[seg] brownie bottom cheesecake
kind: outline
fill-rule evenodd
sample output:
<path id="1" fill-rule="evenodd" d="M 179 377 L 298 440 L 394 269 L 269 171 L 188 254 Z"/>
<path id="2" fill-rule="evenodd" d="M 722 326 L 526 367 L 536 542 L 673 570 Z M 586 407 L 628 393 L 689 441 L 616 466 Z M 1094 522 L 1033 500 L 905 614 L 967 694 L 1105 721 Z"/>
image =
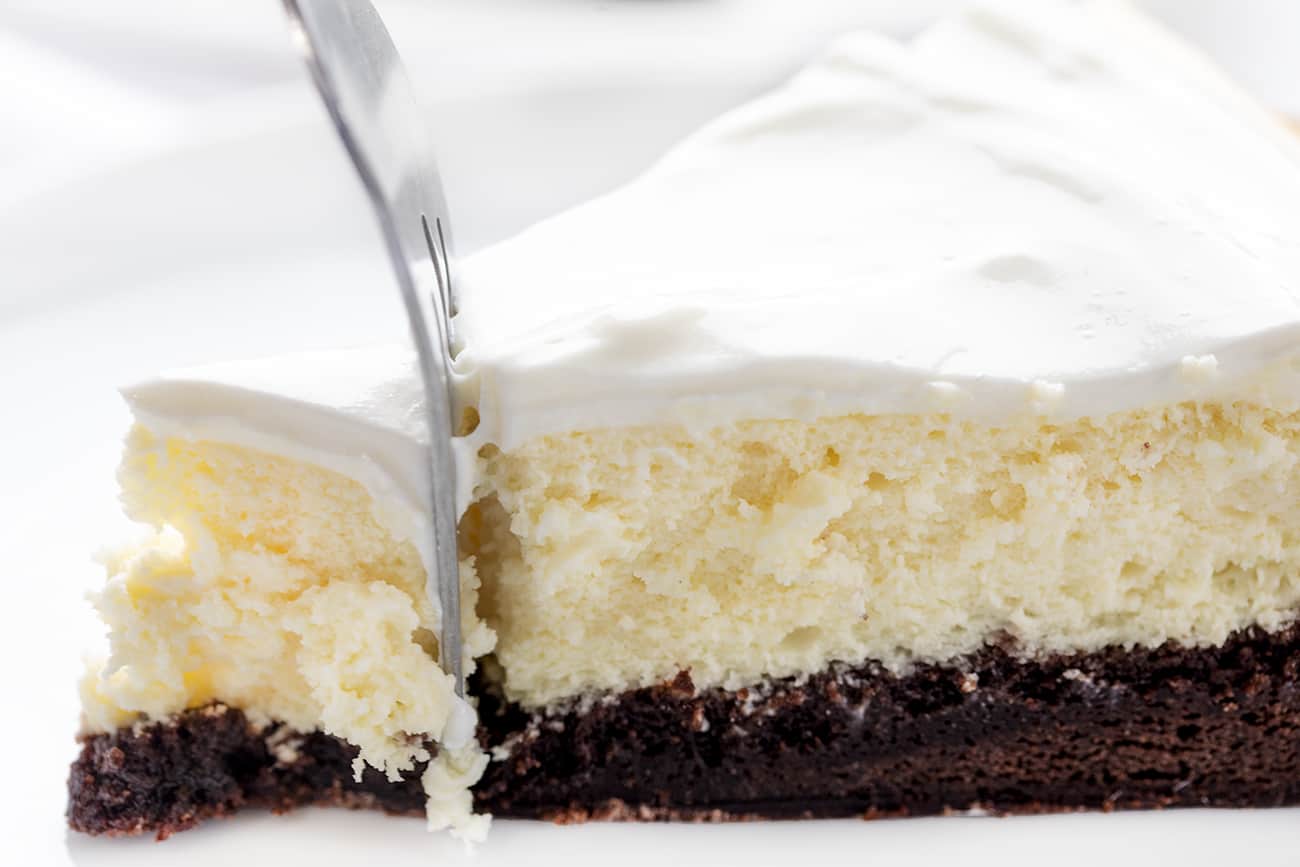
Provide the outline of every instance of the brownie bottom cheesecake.
<path id="1" fill-rule="evenodd" d="M 81 752 L 70 773 L 69 823 L 91 834 L 168 834 L 241 809 L 329 804 L 425 815 L 431 826 L 478 839 L 490 816 L 556 819 L 710 820 L 1300 803 L 1300 145 L 1202 59 L 1120 2 L 976 2 L 910 44 L 850 35 L 788 85 L 700 130 L 636 182 L 460 263 L 456 320 L 457 491 L 464 647 L 438 647 L 438 601 L 426 595 L 430 557 L 421 388 L 408 352 L 361 349 L 181 371 L 125 390 L 135 419 L 120 473 L 125 511 L 145 528 L 141 539 L 108 559 L 109 579 L 94 601 L 108 628 L 109 651 L 84 677 Z M 460 698 L 437 661 L 459 652 L 474 675 Z"/>

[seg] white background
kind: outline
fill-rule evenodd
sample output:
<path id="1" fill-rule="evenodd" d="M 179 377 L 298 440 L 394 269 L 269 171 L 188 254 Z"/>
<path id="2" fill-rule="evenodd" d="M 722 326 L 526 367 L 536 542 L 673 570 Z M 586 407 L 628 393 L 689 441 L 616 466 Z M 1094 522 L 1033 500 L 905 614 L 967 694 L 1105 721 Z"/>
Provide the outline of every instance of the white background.
<path id="1" fill-rule="evenodd" d="M 65 768 L 72 756 L 80 653 L 99 633 L 81 595 L 100 578 L 90 553 L 127 532 L 114 504 L 113 470 L 126 417 L 113 386 L 161 368 L 221 358 L 405 339 L 404 324 L 359 193 L 284 34 L 278 0 L 0 0 L 0 525 L 0 574 L 9 596 L 0 606 L 0 668 L 6 691 L 0 729 L 6 783 L 0 787 L 0 864 L 207 864 L 292 862 L 417 864 L 461 855 L 411 822 L 343 812 L 303 811 L 290 817 L 248 816 L 181 835 L 166 843 L 90 840 L 65 833 L 62 822 Z M 696 124 L 785 77 L 833 34 L 866 23 L 906 34 L 949 1 L 925 0 L 392 0 L 380 3 L 417 79 L 446 178 L 461 250 L 473 249 L 624 180 Z M 591 826 L 572 828 L 500 822 L 475 863 L 648 863 L 825 861 L 1017 863 L 1221 863 L 1233 857 L 1300 863 L 1300 812 L 1193 811 L 1105 816 L 777 824 L 721 827 Z M 1300 116 L 1300 3 L 1293 0 L 1152 0 L 1149 5 L 1221 58 L 1249 86 L 1278 108 Z"/>

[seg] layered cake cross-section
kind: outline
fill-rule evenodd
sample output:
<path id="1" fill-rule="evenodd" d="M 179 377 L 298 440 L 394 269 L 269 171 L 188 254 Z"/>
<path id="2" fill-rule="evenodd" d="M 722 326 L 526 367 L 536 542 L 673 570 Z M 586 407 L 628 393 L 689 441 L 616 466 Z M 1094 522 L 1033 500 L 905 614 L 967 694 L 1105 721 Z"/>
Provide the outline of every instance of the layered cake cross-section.
<path id="1" fill-rule="evenodd" d="M 416 814 L 473 838 L 486 817 L 722 819 L 1300 803 L 1300 145 L 1198 54 L 1121 2 L 975 2 L 910 43 L 850 34 L 787 85 L 701 129 L 633 183 L 462 262 L 456 322 L 461 575 L 470 697 L 458 700 L 437 664 L 437 603 L 424 595 L 429 558 L 420 381 L 403 349 L 354 350 L 188 370 L 125 389 L 135 420 L 121 469 L 124 505 L 149 532 L 114 559 L 96 603 L 109 628 L 110 654 L 85 676 L 82 750 L 71 771 L 69 822 L 88 833 L 169 833 L 242 808 L 334 803 Z"/>

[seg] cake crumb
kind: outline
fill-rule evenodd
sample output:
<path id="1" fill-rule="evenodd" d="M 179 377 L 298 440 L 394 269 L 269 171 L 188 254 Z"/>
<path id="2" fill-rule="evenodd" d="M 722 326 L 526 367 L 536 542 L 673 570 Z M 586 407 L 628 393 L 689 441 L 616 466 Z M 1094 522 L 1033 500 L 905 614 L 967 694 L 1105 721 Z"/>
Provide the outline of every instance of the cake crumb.
<path id="1" fill-rule="evenodd" d="M 281 765 L 291 765 L 298 761 L 301 756 L 300 750 L 303 740 L 301 736 L 287 726 L 280 726 L 265 737 L 265 743 L 268 750 Z"/>
<path id="2" fill-rule="evenodd" d="M 933 404 L 938 407 L 952 407 L 968 401 L 971 397 L 970 393 L 955 383 L 943 381 L 933 381 L 926 384 L 926 390 Z"/>
<path id="3" fill-rule="evenodd" d="M 1182 359 L 1180 369 L 1180 376 L 1184 383 L 1195 386 L 1206 385 L 1215 381 L 1219 375 L 1219 367 L 1217 357 L 1212 354 L 1197 356 L 1188 355 Z"/>
<path id="4" fill-rule="evenodd" d="M 1037 380 L 1030 384 L 1028 399 L 1033 410 L 1040 413 L 1048 413 L 1056 409 L 1065 398 L 1066 386 L 1062 383 Z"/>

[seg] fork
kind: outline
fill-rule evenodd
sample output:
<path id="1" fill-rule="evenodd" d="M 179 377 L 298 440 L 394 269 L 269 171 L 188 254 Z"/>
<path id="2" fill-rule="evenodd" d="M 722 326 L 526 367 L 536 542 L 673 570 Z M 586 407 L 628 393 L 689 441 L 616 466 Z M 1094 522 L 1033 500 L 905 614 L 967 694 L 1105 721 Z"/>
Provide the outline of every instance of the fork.
<path id="1" fill-rule="evenodd" d="M 399 54 L 370 0 L 283 0 L 294 38 L 336 130 L 371 201 L 404 304 L 421 371 L 430 442 L 427 478 L 433 539 L 433 561 L 429 569 L 427 592 L 440 608 L 439 653 L 441 668 L 453 678 L 456 695 L 464 697 L 459 570 L 456 539 L 455 466 L 452 452 L 451 317 L 454 313 L 450 228 L 443 189 L 413 92 Z"/>

